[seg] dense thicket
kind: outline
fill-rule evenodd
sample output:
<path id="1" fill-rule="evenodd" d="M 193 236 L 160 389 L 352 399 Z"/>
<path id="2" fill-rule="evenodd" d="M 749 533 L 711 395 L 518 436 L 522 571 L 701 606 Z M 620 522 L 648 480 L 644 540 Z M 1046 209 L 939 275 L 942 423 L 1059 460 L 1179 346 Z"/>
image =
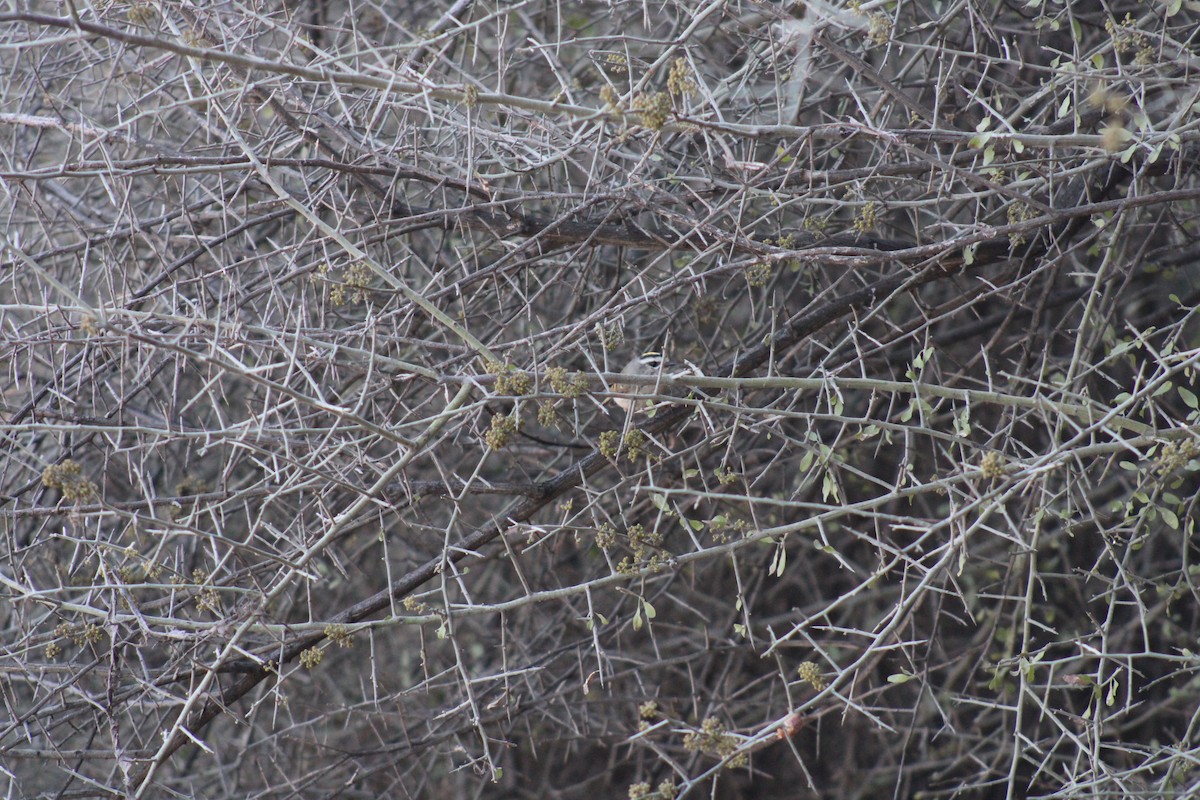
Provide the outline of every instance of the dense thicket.
<path id="1" fill-rule="evenodd" d="M 0 18 L 0 626 L 0 780 L 7 796 L 400 797 L 1184 797 L 1200 782 L 1196 496 L 1200 449 L 1198 19 L 1195 2 L 766 3 L 729 0 L 573 2 L 104 2 L 5 3 Z M 647 349 L 676 362 L 636 378 L 616 374 Z"/>

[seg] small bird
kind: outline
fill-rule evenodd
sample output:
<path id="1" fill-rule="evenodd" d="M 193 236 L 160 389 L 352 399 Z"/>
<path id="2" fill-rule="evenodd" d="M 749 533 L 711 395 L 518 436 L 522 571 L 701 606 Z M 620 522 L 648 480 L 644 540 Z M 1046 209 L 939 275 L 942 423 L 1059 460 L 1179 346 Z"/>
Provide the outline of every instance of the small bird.
<path id="1" fill-rule="evenodd" d="M 664 378 L 672 378 L 689 375 L 703 375 L 697 366 L 689 362 L 680 363 L 668 361 L 660 352 L 649 351 L 631 359 L 621 371 L 622 375 Z M 704 392 L 698 389 L 677 389 L 673 387 L 665 393 L 660 385 L 647 383 L 631 384 L 614 383 L 612 387 L 614 392 L 637 395 L 658 395 L 665 394 L 683 397 L 695 394 L 704 396 Z M 639 399 L 634 397 L 615 397 L 614 402 L 618 407 L 626 411 L 630 410 Z"/>

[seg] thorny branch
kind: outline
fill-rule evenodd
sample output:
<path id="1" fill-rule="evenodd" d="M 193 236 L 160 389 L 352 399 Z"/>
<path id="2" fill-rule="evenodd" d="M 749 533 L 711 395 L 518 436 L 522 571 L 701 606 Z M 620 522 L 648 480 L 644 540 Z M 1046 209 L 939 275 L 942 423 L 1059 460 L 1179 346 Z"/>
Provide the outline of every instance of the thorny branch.
<path id="1" fill-rule="evenodd" d="M 1196 345 L 1195 12 L 1187 6 L 920 6 L 637 4 L 315 3 L 69 5 L 65 16 L 3 11 L 0 288 L 2 461 L 5 708 L 0 744 L 11 794 L 313 794 L 436 794 L 700 796 L 718 782 L 741 794 L 835 796 L 1184 796 L 1195 787 L 1193 526 L 1200 412 Z M 642 379 L 618 374 L 629 357 L 650 348 L 697 367 Z M 646 386 L 627 414 L 611 400 Z"/>

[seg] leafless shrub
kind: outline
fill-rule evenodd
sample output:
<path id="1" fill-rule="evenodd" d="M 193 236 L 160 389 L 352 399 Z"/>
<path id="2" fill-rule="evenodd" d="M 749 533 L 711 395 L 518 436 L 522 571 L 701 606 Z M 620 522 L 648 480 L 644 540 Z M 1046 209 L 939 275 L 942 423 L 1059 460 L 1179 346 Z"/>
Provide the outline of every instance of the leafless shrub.
<path id="1" fill-rule="evenodd" d="M 8 796 L 401 797 L 1077 797 L 1190 795 L 1197 781 L 1195 520 L 1198 425 L 1196 11 L 1193 3 L 739 3 L 710 2 L 94 3 L 7 3 L 0 19 L 2 482 L 3 770 Z M 691 366 L 617 375 L 643 349 Z"/>

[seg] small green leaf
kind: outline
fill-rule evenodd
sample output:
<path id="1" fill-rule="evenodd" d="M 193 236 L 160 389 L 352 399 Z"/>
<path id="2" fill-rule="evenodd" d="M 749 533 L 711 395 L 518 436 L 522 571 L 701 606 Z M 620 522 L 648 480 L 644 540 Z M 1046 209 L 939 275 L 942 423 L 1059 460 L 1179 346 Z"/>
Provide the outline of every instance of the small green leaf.
<path id="1" fill-rule="evenodd" d="M 1158 510 L 1164 522 L 1171 528 L 1175 530 L 1179 530 L 1179 520 L 1177 515 L 1172 510 L 1160 506 Z"/>
<path id="2" fill-rule="evenodd" d="M 863 428 L 859 433 L 858 436 L 859 441 L 864 441 L 878 436 L 881 430 L 878 425 L 872 423 Z"/>
<path id="3" fill-rule="evenodd" d="M 976 243 L 963 248 L 963 258 L 964 266 L 970 266 L 974 263 L 976 251 L 978 246 Z"/>
<path id="4" fill-rule="evenodd" d="M 786 550 L 781 541 L 776 549 L 769 567 L 768 574 L 778 577 L 782 577 L 786 566 Z"/>
<path id="5" fill-rule="evenodd" d="M 835 501 L 840 501 L 840 496 L 838 486 L 832 474 L 827 471 L 823 477 L 822 488 L 822 494 L 824 502 Z"/>
<path id="6" fill-rule="evenodd" d="M 970 435 L 972 428 L 970 421 L 970 408 L 963 408 L 961 412 L 954 417 L 954 425 L 956 434 L 962 437 L 966 437 Z"/>

